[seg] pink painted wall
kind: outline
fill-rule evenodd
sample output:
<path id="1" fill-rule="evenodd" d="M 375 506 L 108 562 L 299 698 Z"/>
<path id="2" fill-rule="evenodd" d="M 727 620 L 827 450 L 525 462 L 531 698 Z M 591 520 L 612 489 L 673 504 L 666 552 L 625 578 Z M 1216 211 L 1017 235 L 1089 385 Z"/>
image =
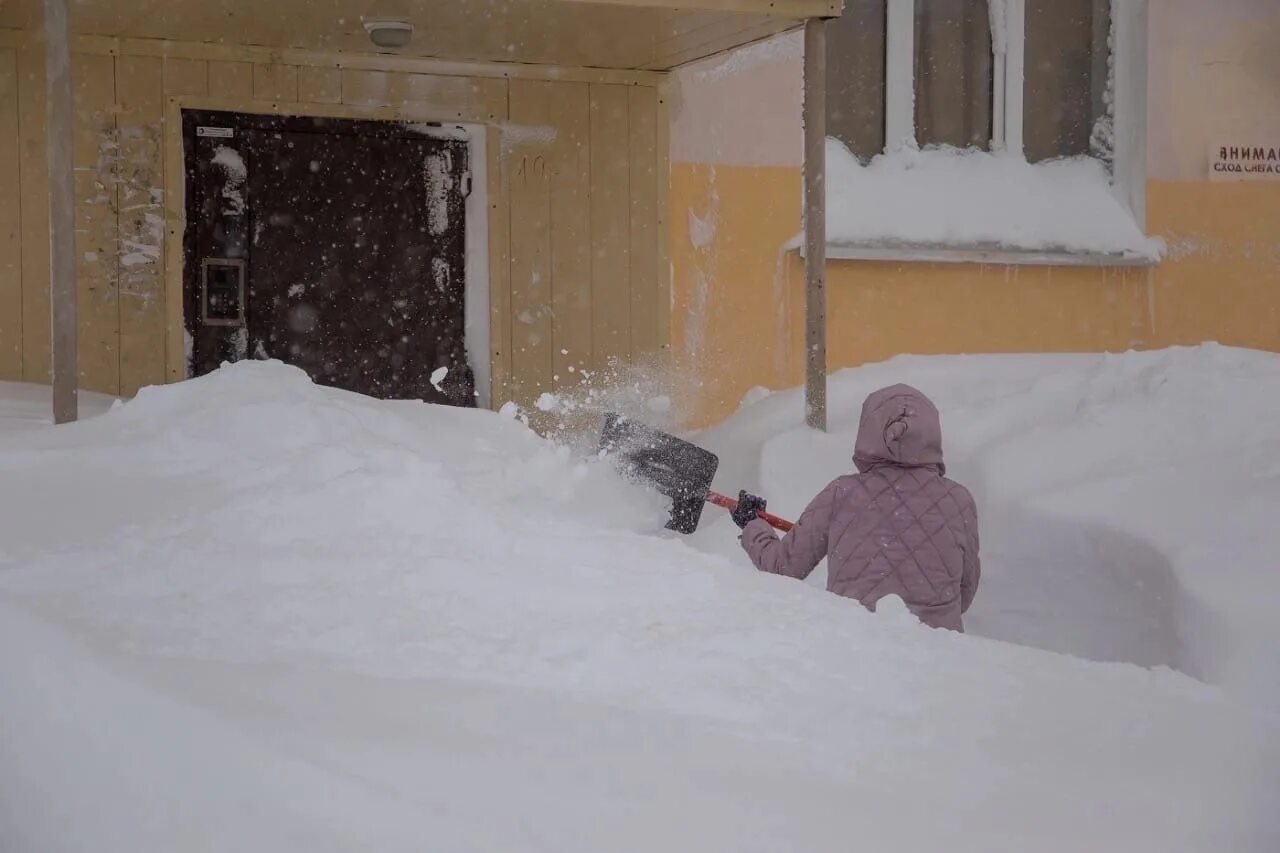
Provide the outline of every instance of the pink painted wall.
<path id="1" fill-rule="evenodd" d="M 1150 0 L 1148 174 L 1152 180 L 1197 181 L 1206 179 L 1209 147 L 1221 140 L 1280 145 L 1280 0 Z"/>
<path id="2" fill-rule="evenodd" d="M 801 32 L 792 32 L 683 68 L 671 75 L 670 94 L 672 109 L 672 132 L 670 154 L 672 162 L 726 165 L 801 167 L 803 151 L 801 118 L 803 38 Z"/>

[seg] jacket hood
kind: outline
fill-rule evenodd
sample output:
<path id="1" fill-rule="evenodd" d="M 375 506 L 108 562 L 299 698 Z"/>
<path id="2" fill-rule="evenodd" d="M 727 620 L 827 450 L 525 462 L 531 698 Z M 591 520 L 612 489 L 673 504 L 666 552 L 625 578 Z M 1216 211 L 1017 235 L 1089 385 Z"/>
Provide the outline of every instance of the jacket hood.
<path id="1" fill-rule="evenodd" d="M 899 384 L 872 393 L 864 402 L 855 446 L 854 461 L 859 471 L 865 473 L 881 465 L 893 465 L 901 467 L 929 467 L 945 475 L 940 418 L 935 405 L 921 392 L 911 386 Z"/>

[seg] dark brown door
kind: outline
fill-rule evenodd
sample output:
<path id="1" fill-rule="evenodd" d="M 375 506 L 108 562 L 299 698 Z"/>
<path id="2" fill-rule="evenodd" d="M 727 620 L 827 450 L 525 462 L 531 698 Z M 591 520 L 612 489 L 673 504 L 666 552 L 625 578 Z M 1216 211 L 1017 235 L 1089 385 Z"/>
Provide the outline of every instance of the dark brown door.
<path id="1" fill-rule="evenodd" d="M 193 327 L 192 369 L 198 375 L 236 358 L 275 358 L 302 368 L 317 382 L 382 398 L 411 398 L 473 406 L 474 382 L 465 351 L 465 142 L 428 136 L 393 123 L 257 117 L 222 113 L 189 114 L 188 241 L 189 327 Z M 201 277 L 211 257 L 215 266 L 223 256 L 242 264 L 245 281 L 242 328 L 219 314 L 211 321 Z M 209 127 L 229 126 L 233 135 L 210 135 Z M 440 367 L 448 370 L 443 379 L 431 380 Z"/>

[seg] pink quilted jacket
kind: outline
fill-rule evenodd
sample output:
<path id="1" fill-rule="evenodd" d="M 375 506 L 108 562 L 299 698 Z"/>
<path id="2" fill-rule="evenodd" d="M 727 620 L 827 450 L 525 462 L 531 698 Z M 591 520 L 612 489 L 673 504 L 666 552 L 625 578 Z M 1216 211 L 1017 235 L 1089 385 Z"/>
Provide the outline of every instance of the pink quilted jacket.
<path id="1" fill-rule="evenodd" d="M 804 579 L 824 557 L 828 558 L 828 591 L 856 599 L 874 611 L 877 600 L 896 593 L 926 625 L 962 631 L 962 615 L 972 603 L 980 577 L 979 542 L 975 502 L 966 488 L 945 478 L 938 410 L 920 391 L 901 384 L 872 393 L 864 402 L 854 456 L 858 473 L 837 478 L 811 502 L 790 534 L 780 540 L 766 522 L 756 519 L 744 528 L 740 542 L 756 566 L 763 571 Z"/>

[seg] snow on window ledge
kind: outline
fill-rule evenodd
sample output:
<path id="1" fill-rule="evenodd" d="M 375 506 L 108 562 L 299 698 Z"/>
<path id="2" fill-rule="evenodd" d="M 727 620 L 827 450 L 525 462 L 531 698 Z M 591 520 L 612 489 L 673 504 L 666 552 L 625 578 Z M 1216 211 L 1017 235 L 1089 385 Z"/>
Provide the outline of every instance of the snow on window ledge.
<path id="1" fill-rule="evenodd" d="M 1102 162 L 1085 157 L 1030 164 L 1016 155 L 949 149 L 906 150 L 878 156 L 864 166 L 836 140 L 827 140 L 827 236 L 829 258 L 1081 266 L 1129 266 L 1157 264 L 1164 251 L 1163 241 L 1145 236 L 1124 204 L 1117 199 Z"/>
<path id="2" fill-rule="evenodd" d="M 842 260 L 974 264 L 1016 266 L 1125 267 L 1149 267 L 1158 264 L 1158 259 L 1146 254 L 1130 253 L 1105 253 L 1064 250 L 1038 250 L 1016 249 L 996 244 L 971 245 L 964 247 L 886 242 L 871 244 L 828 244 L 826 256 L 829 261 Z M 805 254 L 801 245 L 798 252 L 803 259 Z"/>

